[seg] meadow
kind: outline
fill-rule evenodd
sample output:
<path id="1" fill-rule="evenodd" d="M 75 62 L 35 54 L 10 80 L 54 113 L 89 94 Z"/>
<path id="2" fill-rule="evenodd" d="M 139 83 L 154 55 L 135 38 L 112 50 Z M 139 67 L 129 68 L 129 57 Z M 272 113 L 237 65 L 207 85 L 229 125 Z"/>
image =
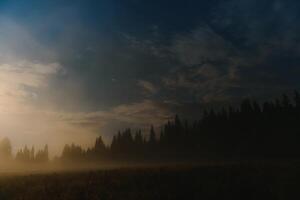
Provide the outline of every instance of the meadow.
<path id="1" fill-rule="evenodd" d="M 3 174 L 0 178 L 0 200 L 12 199 L 33 200 L 53 200 L 57 199 L 66 200 L 70 199 L 87 200 L 153 200 L 162 199 L 166 200 L 171 199 L 241 199 L 245 200 L 249 199 L 274 199 L 278 200 L 289 199 L 298 199 L 300 191 L 300 170 L 296 164 L 287 165 L 239 165 L 207 166 L 143 167 L 138 167 L 106 169 L 88 171 L 58 172 L 27 174 Z"/>

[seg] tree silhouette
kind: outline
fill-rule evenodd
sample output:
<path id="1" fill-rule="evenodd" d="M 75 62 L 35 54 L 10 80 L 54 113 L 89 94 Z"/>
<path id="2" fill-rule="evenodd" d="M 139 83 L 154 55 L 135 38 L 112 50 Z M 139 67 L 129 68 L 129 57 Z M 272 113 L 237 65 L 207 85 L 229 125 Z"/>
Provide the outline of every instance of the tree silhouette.
<path id="1" fill-rule="evenodd" d="M 96 138 L 95 145 L 87 150 L 83 150 L 81 146 L 73 144 L 65 146 L 60 157 L 61 160 L 72 161 L 92 160 L 103 161 L 121 161 L 125 160 L 132 161 L 183 161 L 190 160 L 195 161 L 203 159 L 246 159 L 275 158 L 298 158 L 300 154 L 299 141 L 300 143 L 300 127 L 299 123 L 300 115 L 300 96 L 296 90 L 292 97 L 284 94 L 279 98 L 273 100 L 260 103 L 251 99 L 244 99 L 239 106 L 230 106 L 217 109 L 204 109 L 201 119 L 190 122 L 183 120 L 177 115 L 173 119 L 166 122 L 160 129 L 160 133 L 156 134 L 153 124 L 150 126 L 149 133 L 144 133 L 140 130 L 132 131 L 132 129 L 127 129 L 120 131 L 114 136 L 110 145 L 105 145 L 101 136 Z M 24 148 L 19 150 L 16 155 L 16 160 L 27 161 L 44 162 L 48 160 L 48 146 L 36 152 L 33 146 L 30 151 L 26 145 Z M 11 146 L 8 139 L 3 139 L 0 143 L 0 150 L 1 156 L 9 158 L 11 155 Z"/>
<path id="2" fill-rule="evenodd" d="M 25 144 L 25 147 L 19 150 L 18 151 L 15 158 L 17 161 L 29 163 L 29 162 L 34 163 L 44 163 L 49 161 L 48 149 L 48 145 L 45 145 L 44 149 L 40 150 L 38 150 L 35 154 L 35 149 L 33 145 L 31 149 L 31 151 Z"/>
<path id="3" fill-rule="evenodd" d="M 0 145 L 0 158 L 6 160 L 11 159 L 12 155 L 12 148 L 10 140 L 7 138 L 5 138 L 1 140 Z"/>

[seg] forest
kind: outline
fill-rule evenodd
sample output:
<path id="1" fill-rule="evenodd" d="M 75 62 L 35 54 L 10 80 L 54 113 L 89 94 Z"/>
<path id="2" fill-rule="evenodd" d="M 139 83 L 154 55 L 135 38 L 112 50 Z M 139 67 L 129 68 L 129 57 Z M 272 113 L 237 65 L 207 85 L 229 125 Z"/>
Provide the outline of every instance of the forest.
<path id="1" fill-rule="evenodd" d="M 104 143 L 101 136 L 96 138 L 95 145 L 85 150 L 80 145 L 72 144 L 66 144 L 61 154 L 54 159 L 67 162 L 78 161 L 170 161 L 198 161 L 202 159 L 231 159 L 290 158 L 297 158 L 300 154 L 300 149 L 298 144 L 300 139 L 300 128 L 299 124 L 300 114 L 300 95 L 296 90 L 293 96 L 283 95 L 277 99 L 260 103 L 254 100 L 248 99 L 243 100 L 238 107 L 234 107 L 230 106 L 219 109 L 204 110 L 202 118 L 192 123 L 181 119 L 176 115 L 174 120 L 169 121 L 161 127 L 159 133 L 152 125 L 148 134 L 138 130 L 133 131 L 129 128 L 123 131 L 119 131 L 113 138 L 111 144 L 107 145 Z M 16 152 L 15 158 L 12 154 L 12 147 L 8 138 L 4 138 L 0 143 L 0 150 L 1 158 L 8 160 L 16 160 L 22 162 L 43 163 L 49 161 L 48 148 L 47 144 L 43 149 L 35 151 L 34 147 L 30 148 L 26 146 Z"/>

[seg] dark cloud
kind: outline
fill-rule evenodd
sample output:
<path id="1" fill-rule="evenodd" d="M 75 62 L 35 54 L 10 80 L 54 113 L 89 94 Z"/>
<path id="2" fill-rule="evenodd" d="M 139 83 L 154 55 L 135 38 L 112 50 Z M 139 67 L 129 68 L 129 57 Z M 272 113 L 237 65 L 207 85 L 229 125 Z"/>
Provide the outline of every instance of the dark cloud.
<path id="1" fill-rule="evenodd" d="M 29 33 L 21 34 L 26 41 L 34 40 L 29 44 L 25 42 L 23 46 L 32 46 L 26 51 L 20 47 L 23 56 L 48 63 L 57 63 L 61 67 L 57 72 L 47 76 L 47 87 L 39 88 L 26 88 L 34 98 L 33 103 L 41 108 L 50 104 L 53 109 L 73 113 L 89 113 L 75 124 L 91 126 L 98 124 L 108 130 L 112 127 L 119 127 L 127 125 L 145 126 L 150 123 L 160 123 L 175 113 L 196 117 L 200 116 L 202 107 L 210 104 L 219 105 L 229 102 L 235 102 L 242 98 L 250 96 L 265 98 L 288 90 L 300 88 L 299 74 L 300 34 L 299 15 L 300 2 L 293 0 L 282 1 L 278 0 L 178 1 L 140 1 L 136 0 L 110 1 L 80 1 L 61 3 L 57 1 L 42 3 L 35 2 L 22 8 L 16 3 L 7 3 L 6 12 L 11 13 L 9 17 L 22 24 Z M 30 7 L 39 8 L 24 19 L 19 16 Z"/>

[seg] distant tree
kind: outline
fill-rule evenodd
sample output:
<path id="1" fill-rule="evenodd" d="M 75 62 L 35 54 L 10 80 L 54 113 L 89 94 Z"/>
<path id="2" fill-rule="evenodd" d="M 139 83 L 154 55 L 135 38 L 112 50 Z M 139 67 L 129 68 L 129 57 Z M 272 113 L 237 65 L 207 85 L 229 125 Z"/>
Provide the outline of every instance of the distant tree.
<path id="1" fill-rule="evenodd" d="M 117 153 L 119 149 L 118 142 L 118 137 L 114 135 L 111 143 L 110 148 L 113 153 Z"/>
<path id="2" fill-rule="evenodd" d="M 18 153 L 17 151 L 15 159 L 18 161 L 23 161 L 23 152 L 21 148 L 19 151 L 18 149 Z"/>
<path id="3" fill-rule="evenodd" d="M 6 159 L 11 159 L 12 155 L 12 148 L 10 140 L 7 138 L 5 138 L 1 140 L 0 145 L 0 157 L 3 159 L 8 160 Z"/>
<path id="4" fill-rule="evenodd" d="M 141 154 L 142 152 L 140 151 L 144 151 L 143 147 L 144 143 L 144 138 L 143 138 L 141 130 L 138 130 L 135 135 L 134 138 L 134 148 L 135 148 L 134 150 L 136 154 Z"/>
<path id="5" fill-rule="evenodd" d="M 96 140 L 95 144 L 94 149 L 96 153 L 103 154 L 105 152 L 106 148 L 106 147 L 103 141 L 101 136 L 99 136 Z"/>
<path id="6" fill-rule="evenodd" d="M 28 147 L 27 146 L 26 144 L 23 150 L 23 157 L 24 161 L 30 161 L 30 152 Z"/>
<path id="7" fill-rule="evenodd" d="M 296 107 L 296 108 L 300 108 L 300 94 L 296 91 L 294 91 L 294 99 Z"/>
<path id="8" fill-rule="evenodd" d="M 71 145 L 65 145 L 65 146 L 62 153 L 61 158 L 64 161 L 70 161 L 83 160 L 86 153 L 82 148 L 83 147 L 73 144 Z"/>
<path id="9" fill-rule="evenodd" d="M 40 163 L 44 163 L 49 161 L 48 145 L 45 145 L 44 149 L 38 151 L 35 156 L 35 161 Z"/>
<path id="10" fill-rule="evenodd" d="M 135 133 L 134 141 L 136 145 L 140 147 L 142 144 L 143 146 L 143 138 L 141 130 L 138 130 L 136 134 Z"/>
<path id="11" fill-rule="evenodd" d="M 42 161 L 46 162 L 49 161 L 49 151 L 47 143 L 44 148 L 44 160 Z"/>
<path id="12" fill-rule="evenodd" d="M 149 142 L 148 142 L 151 148 L 154 148 L 157 142 L 156 140 L 156 136 L 155 131 L 153 125 L 152 125 L 150 129 L 149 140 Z"/>
<path id="13" fill-rule="evenodd" d="M 31 160 L 31 152 L 28 148 L 26 144 L 24 148 L 19 150 L 16 155 L 16 159 L 17 161 L 26 162 L 30 162 Z"/>
<path id="14" fill-rule="evenodd" d="M 30 152 L 30 160 L 33 161 L 35 160 L 35 150 L 33 145 Z"/>
<path id="15" fill-rule="evenodd" d="M 282 106 L 285 108 L 291 108 L 292 105 L 290 100 L 288 96 L 285 94 L 282 95 L 282 101 L 281 99 L 282 103 Z"/>

